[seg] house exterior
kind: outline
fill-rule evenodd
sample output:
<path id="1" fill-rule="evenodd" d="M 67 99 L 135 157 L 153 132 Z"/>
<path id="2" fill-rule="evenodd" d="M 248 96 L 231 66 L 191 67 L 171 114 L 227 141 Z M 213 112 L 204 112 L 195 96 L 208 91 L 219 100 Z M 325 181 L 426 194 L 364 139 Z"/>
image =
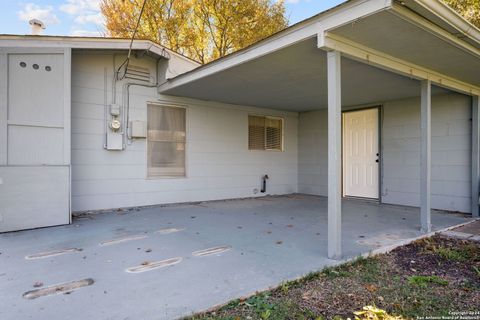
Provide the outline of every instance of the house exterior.
<path id="1" fill-rule="evenodd" d="M 118 208 L 298 193 L 328 196 L 329 257 L 341 256 L 341 197 L 373 199 L 382 203 L 422 207 L 419 222 L 425 232 L 430 232 L 430 209 L 466 212 L 478 217 L 480 54 L 480 31 L 437 0 L 353 0 L 308 19 L 243 50 L 203 66 L 170 50 L 148 41 L 134 40 L 129 60 L 130 40 L 117 39 L 0 35 L 0 232 L 11 231 L 71 223 L 71 213 Z"/>

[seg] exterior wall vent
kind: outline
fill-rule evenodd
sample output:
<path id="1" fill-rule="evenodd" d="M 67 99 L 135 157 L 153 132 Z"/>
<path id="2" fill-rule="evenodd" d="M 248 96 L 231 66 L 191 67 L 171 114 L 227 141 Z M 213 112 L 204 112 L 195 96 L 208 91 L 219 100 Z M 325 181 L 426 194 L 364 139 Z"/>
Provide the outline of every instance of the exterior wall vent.
<path id="1" fill-rule="evenodd" d="M 143 67 L 130 64 L 129 64 L 126 70 L 125 77 L 126 78 L 131 80 L 149 83 L 153 83 L 155 81 L 152 77 L 149 69 Z"/>

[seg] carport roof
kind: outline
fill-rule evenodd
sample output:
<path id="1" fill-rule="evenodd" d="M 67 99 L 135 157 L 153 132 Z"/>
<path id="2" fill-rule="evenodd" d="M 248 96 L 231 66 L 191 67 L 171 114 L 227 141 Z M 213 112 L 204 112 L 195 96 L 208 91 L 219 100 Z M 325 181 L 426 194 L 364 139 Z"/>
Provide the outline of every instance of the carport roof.
<path id="1" fill-rule="evenodd" d="M 326 106 L 326 51 L 337 50 L 342 53 L 342 97 L 344 105 L 361 105 L 420 95 L 418 80 L 429 79 L 437 86 L 472 95 L 480 95 L 480 31 L 438 0 L 407 0 L 399 2 L 391 0 L 351 0 L 297 24 L 249 47 L 169 80 L 159 88 L 159 93 L 243 105 L 298 111 L 316 109 Z"/>

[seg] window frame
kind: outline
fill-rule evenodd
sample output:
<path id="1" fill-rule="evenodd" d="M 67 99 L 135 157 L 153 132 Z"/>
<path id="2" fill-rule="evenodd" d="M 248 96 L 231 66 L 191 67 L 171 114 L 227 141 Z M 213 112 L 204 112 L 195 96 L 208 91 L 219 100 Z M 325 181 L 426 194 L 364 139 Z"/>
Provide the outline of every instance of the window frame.
<path id="1" fill-rule="evenodd" d="M 262 114 L 257 114 L 249 113 L 247 117 L 247 147 L 248 151 L 257 152 L 284 152 L 285 150 L 284 146 L 285 130 L 285 118 L 280 116 L 273 116 Z M 249 132 L 250 128 L 249 123 L 249 118 L 250 116 L 257 117 L 262 117 L 266 119 L 279 120 L 280 120 L 281 124 L 281 144 L 280 149 L 269 149 L 265 146 L 267 146 L 266 125 L 264 130 L 265 134 L 265 144 L 264 142 L 265 148 L 263 149 L 250 149 L 249 136 Z"/>
<path id="2" fill-rule="evenodd" d="M 185 179 L 189 177 L 188 162 L 188 129 L 188 113 L 189 108 L 185 105 L 180 105 L 168 103 L 164 103 L 157 101 L 148 101 L 146 105 L 147 105 L 147 136 L 145 140 L 145 176 L 146 180 L 151 180 L 174 179 Z M 185 109 L 185 140 L 184 144 L 185 151 L 184 149 L 185 154 L 184 175 L 179 176 L 171 175 L 160 176 L 158 175 L 149 175 L 148 158 L 149 145 L 148 130 L 148 106 L 163 107 L 167 107 L 181 109 Z"/>

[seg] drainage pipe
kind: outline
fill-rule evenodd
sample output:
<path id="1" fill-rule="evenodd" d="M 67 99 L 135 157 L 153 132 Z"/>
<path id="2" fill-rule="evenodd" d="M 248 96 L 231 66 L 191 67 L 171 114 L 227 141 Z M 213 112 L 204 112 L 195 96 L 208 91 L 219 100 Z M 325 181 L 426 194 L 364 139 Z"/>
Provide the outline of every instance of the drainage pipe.
<path id="1" fill-rule="evenodd" d="M 262 184 L 261 193 L 265 193 L 266 191 L 266 183 L 269 178 L 269 176 L 268 175 L 264 175 L 262 178 Z"/>

